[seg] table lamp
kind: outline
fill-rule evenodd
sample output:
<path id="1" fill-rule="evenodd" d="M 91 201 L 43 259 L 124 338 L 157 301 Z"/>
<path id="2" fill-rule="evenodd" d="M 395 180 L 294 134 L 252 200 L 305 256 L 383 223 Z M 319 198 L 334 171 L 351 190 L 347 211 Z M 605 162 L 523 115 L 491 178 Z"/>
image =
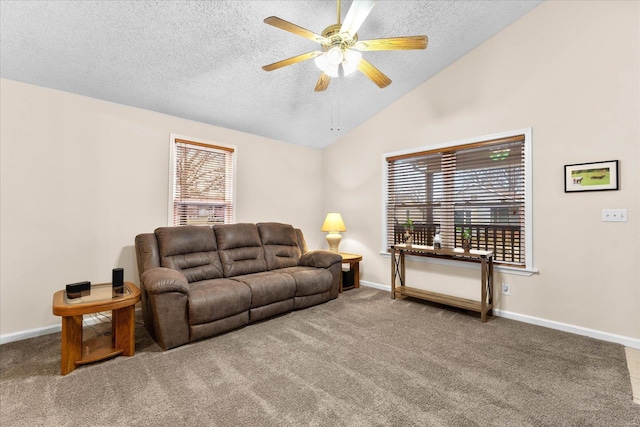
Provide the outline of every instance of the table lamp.
<path id="1" fill-rule="evenodd" d="M 344 223 L 340 213 L 328 213 L 322 226 L 321 231 L 328 232 L 326 238 L 329 245 L 329 250 L 337 253 L 339 252 L 338 248 L 341 240 L 341 235 L 338 233 L 347 231 Z"/>

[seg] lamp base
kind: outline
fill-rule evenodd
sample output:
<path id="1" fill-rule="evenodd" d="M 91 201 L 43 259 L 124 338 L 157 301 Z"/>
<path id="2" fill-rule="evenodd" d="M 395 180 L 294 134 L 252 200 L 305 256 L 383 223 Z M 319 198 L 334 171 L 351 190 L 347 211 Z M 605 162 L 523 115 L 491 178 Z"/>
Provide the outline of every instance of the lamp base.
<path id="1" fill-rule="evenodd" d="M 326 239 L 329 245 L 329 249 L 330 251 L 338 253 L 339 251 L 339 245 L 342 239 L 340 234 L 338 233 L 328 233 L 326 237 Z"/>

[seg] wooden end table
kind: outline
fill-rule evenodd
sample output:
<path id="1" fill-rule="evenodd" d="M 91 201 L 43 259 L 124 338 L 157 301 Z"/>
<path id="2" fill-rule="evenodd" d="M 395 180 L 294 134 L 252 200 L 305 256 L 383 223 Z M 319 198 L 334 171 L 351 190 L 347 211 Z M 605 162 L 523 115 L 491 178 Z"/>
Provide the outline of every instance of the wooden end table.
<path id="1" fill-rule="evenodd" d="M 91 285 L 90 294 L 73 299 L 68 299 L 65 290 L 57 291 L 53 297 L 53 315 L 62 316 L 61 376 L 71 372 L 79 365 L 95 362 L 118 355 L 133 356 L 135 352 L 135 317 L 134 306 L 140 299 L 140 291 L 135 284 L 125 281 L 123 294 L 114 295 L 111 283 Z M 112 332 L 110 336 L 102 336 L 83 342 L 83 315 L 96 313 L 106 311 L 112 311 Z"/>
<path id="2" fill-rule="evenodd" d="M 343 263 L 349 264 L 349 268 L 354 274 L 354 284 L 352 287 L 344 288 L 343 286 L 342 279 L 340 282 L 340 286 L 339 291 L 340 293 L 344 290 L 360 287 L 359 266 L 360 261 L 362 261 L 362 255 L 356 254 L 345 253 L 339 252 L 343 259 Z"/>

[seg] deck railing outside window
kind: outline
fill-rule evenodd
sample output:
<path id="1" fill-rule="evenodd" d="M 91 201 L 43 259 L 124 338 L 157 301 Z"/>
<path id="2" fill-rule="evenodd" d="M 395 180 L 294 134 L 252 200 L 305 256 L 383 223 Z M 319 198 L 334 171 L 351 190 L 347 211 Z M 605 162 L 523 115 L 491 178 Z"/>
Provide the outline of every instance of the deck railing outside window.
<path id="1" fill-rule="evenodd" d="M 455 224 L 453 237 L 443 236 L 444 247 L 462 247 L 462 229 L 469 229 L 471 234 L 471 249 L 488 250 L 493 250 L 495 262 L 514 263 L 521 263 L 524 259 L 524 254 L 522 250 L 521 226 L 492 224 Z M 418 245 L 432 246 L 435 233 L 440 229 L 440 224 L 414 224 L 413 237 L 413 244 Z M 396 224 L 394 228 L 394 244 L 404 243 L 406 238 L 404 225 Z"/>

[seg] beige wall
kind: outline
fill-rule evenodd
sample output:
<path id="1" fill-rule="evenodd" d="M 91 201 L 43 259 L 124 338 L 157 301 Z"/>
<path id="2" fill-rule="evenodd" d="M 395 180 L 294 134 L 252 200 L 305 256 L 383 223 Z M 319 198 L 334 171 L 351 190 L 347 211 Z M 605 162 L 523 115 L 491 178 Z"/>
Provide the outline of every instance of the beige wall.
<path id="1" fill-rule="evenodd" d="M 565 2 L 549 0 L 325 150 L 325 206 L 341 211 L 347 227 L 341 250 L 363 254 L 362 279 L 368 283 L 390 285 L 390 258 L 380 254 L 382 238 L 382 153 L 531 127 L 533 131 L 533 183 L 534 263 L 540 273 L 527 277 L 498 272 L 495 283 L 510 282 L 511 296 L 497 295 L 497 306 L 501 311 L 630 338 L 632 345 L 640 345 L 640 177 L 640 2 Z M 413 286 L 479 298 L 478 271 L 413 261 L 407 274 Z M 563 189 L 563 164 L 620 159 L 620 191 L 564 194 Z M 601 212 L 605 208 L 628 208 L 628 223 L 602 223 Z"/>
<path id="2" fill-rule="evenodd" d="M 323 152 L 160 114 L 6 80 L 0 80 L 1 160 L 0 336 L 60 324 L 51 313 L 51 296 L 67 282 L 82 280 L 109 281 L 112 267 L 124 266 L 127 280 L 137 281 L 133 245 L 134 235 L 167 223 L 169 133 L 175 133 L 238 146 L 238 222 L 273 220 L 292 223 L 304 229 L 311 247 L 327 247 L 319 227 L 325 211 L 341 211 L 349 230 L 343 236 L 342 250 L 363 254 L 362 279 L 370 284 L 389 285 L 389 257 L 380 254 L 382 238 L 382 153 L 529 127 L 533 127 L 534 262 L 540 273 L 529 277 L 498 272 L 495 283 L 510 282 L 511 296 L 497 295 L 497 307 L 503 312 L 566 324 L 640 341 L 640 176 L 640 2 L 564 2 L 546 2 Z M 615 159 L 621 160 L 621 190 L 607 192 L 571 194 L 563 193 L 563 164 Z M 409 278 L 415 286 L 475 297 L 478 292 L 477 270 L 414 262 L 409 265 Z M 628 208 L 628 223 L 601 223 L 601 209 Z"/>
<path id="3" fill-rule="evenodd" d="M 275 221 L 291 223 L 304 229 L 310 248 L 327 245 L 319 229 L 323 219 L 322 192 L 322 153 L 318 150 L 293 145 L 152 112 L 2 79 L 0 83 L 1 139 L 1 173 L 0 336 L 60 324 L 60 319 L 51 314 L 52 295 L 67 283 L 86 280 L 96 283 L 111 281 L 111 268 L 124 267 L 126 280 L 138 282 L 133 245 L 135 235 L 167 224 L 170 132 L 237 146 L 237 222 Z"/>

